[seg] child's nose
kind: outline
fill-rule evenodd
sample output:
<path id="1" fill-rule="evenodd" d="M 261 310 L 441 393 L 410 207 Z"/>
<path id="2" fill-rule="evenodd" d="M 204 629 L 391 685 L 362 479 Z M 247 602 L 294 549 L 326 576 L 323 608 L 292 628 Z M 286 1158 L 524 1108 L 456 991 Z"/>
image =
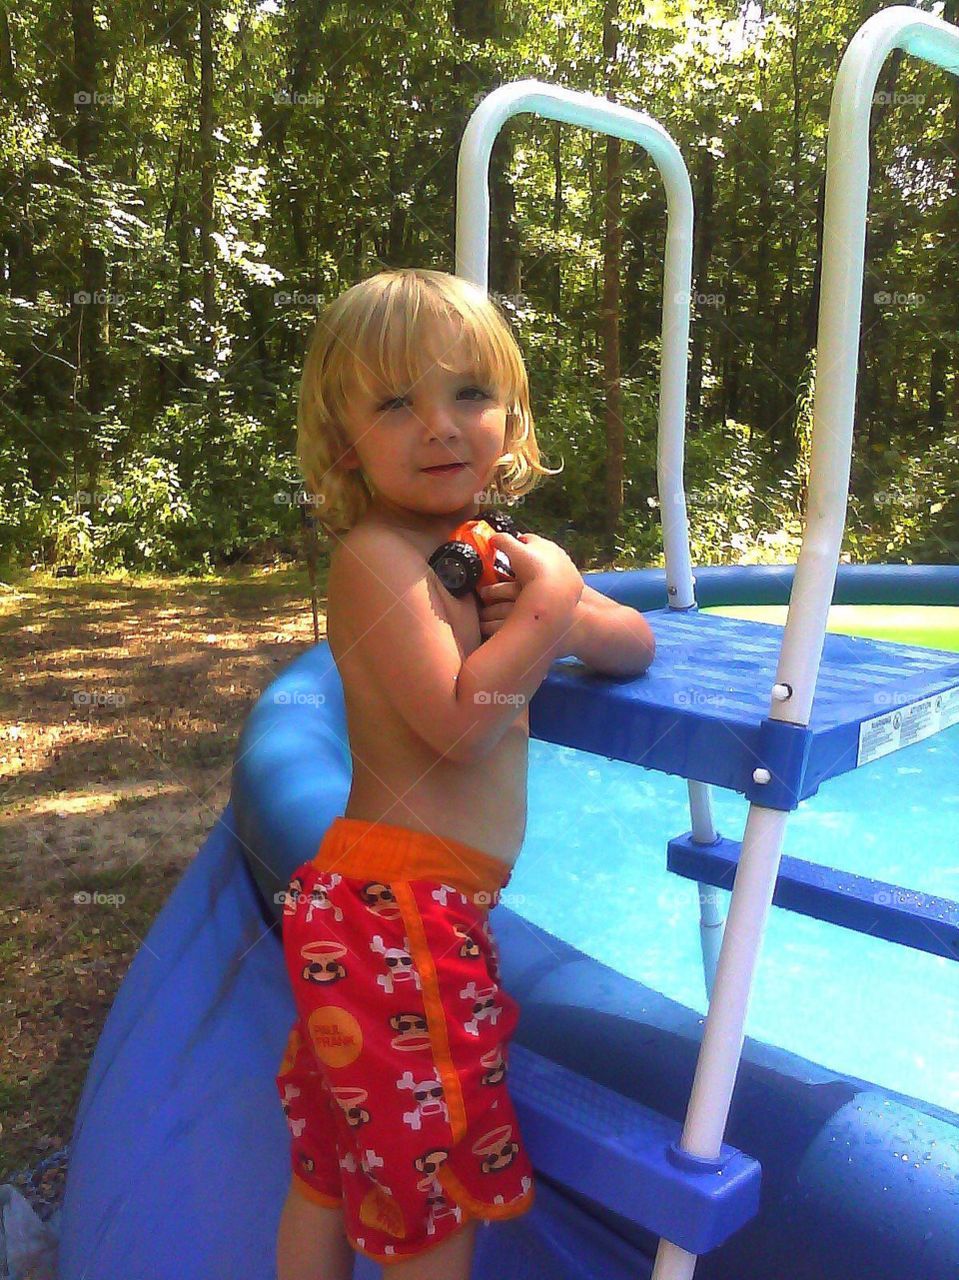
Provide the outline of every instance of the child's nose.
<path id="1" fill-rule="evenodd" d="M 424 418 L 425 424 L 430 435 L 445 440 L 457 436 L 461 431 L 454 411 L 446 406 L 440 405 L 428 409 Z"/>

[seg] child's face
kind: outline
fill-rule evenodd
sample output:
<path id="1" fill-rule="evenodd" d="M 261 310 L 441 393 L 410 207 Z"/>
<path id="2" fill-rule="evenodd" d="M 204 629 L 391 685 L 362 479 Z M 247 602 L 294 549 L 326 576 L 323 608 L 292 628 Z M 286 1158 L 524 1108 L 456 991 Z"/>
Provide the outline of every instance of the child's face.
<path id="1" fill-rule="evenodd" d="M 340 461 L 343 467 L 361 467 L 376 493 L 375 505 L 384 512 L 431 530 L 453 525 L 474 516 L 478 508 L 477 494 L 488 486 L 505 445 L 506 410 L 491 387 L 469 366 L 467 346 L 456 341 L 455 331 L 445 325 L 429 334 L 429 362 L 426 373 L 414 386 L 390 387 L 380 383 L 367 401 L 358 390 L 350 406 L 346 428 L 352 444 Z M 458 470 L 431 473 L 426 468 L 464 462 Z M 459 372 L 452 372 L 435 361 L 439 355 Z"/>

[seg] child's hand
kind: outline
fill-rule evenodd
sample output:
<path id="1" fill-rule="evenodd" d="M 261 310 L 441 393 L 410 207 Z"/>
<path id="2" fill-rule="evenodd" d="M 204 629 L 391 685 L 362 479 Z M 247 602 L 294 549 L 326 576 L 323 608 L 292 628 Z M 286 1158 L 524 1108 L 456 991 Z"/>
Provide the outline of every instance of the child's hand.
<path id="1" fill-rule="evenodd" d="M 512 610 L 522 588 L 517 581 L 503 581 L 479 589 L 480 606 L 478 611 L 481 633 L 484 639 L 489 638 L 499 630 Z"/>
<path id="2" fill-rule="evenodd" d="M 571 617 L 584 589 L 582 576 L 563 548 L 549 540 L 532 533 L 522 533 L 518 539 L 505 532 L 495 532 L 489 540 L 491 546 L 507 555 L 517 583 L 522 587 L 536 585 L 535 589 L 545 588 L 553 606 L 567 609 Z"/>

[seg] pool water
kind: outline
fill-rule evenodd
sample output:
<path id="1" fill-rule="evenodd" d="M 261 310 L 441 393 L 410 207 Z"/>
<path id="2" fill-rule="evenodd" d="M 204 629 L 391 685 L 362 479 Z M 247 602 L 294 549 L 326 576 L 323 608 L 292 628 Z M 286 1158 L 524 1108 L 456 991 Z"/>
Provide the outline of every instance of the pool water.
<path id="1" fill-rule="evenodd" d="M 697 884 L 665 871 L 667 840 L 690 829 L 686 785 L 682 779 L 535 740 L 530 743 L 529 832 L 503 902 L 524 917 L 621 972 L 704 1014 L 707 1006 L 701 959 Z M 746 1034 L 825 1065 L 959 1112 L 959 964 L 773 907 L 769 916 L 747 1017 Z M 955 727 L 827 783 L 788 818 L 783 853 L 882 879 L 913 890 L 959 899 L 959 727 Z M 959 651 L 959 609 L 858 607 L 834 608 L 829 629 Z M 748 806 L 743 796 L 713 788 L 716 828 L 724 835 L 741 838 Z M 786 609 L 756 608 L 714 611 L 782 623 Z M 724 915 L 730 895 L 718 890 Z"/>

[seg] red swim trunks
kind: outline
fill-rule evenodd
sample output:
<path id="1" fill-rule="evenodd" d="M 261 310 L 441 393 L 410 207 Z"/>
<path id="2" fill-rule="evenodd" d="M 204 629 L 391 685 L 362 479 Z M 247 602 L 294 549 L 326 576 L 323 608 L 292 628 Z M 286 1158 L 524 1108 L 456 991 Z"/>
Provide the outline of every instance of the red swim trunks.
<path id="1" fill-rule="evenodd" d="M 276 1081 L 292 1137 L 293 1186 L 302 1194 L 323 1205 L 342 1205 L 352 1247 L 381 1263 L 400 1262 L 439 1244 L 471 1218 L 506 1219 L 530 1210 L 534 1196 L 533 1173 L 506 1085 L 508 1042 L 518 1022 L 519 1006 L 500 986 L 497 947 L 486 918 L 511 873 L 506 863 L 458 841 L 390 825 L 340 817 L 329 828 L 314 859 L 297 868 L 288 888 L 283 920 L 284 954 L 298 1013 Z"/>

